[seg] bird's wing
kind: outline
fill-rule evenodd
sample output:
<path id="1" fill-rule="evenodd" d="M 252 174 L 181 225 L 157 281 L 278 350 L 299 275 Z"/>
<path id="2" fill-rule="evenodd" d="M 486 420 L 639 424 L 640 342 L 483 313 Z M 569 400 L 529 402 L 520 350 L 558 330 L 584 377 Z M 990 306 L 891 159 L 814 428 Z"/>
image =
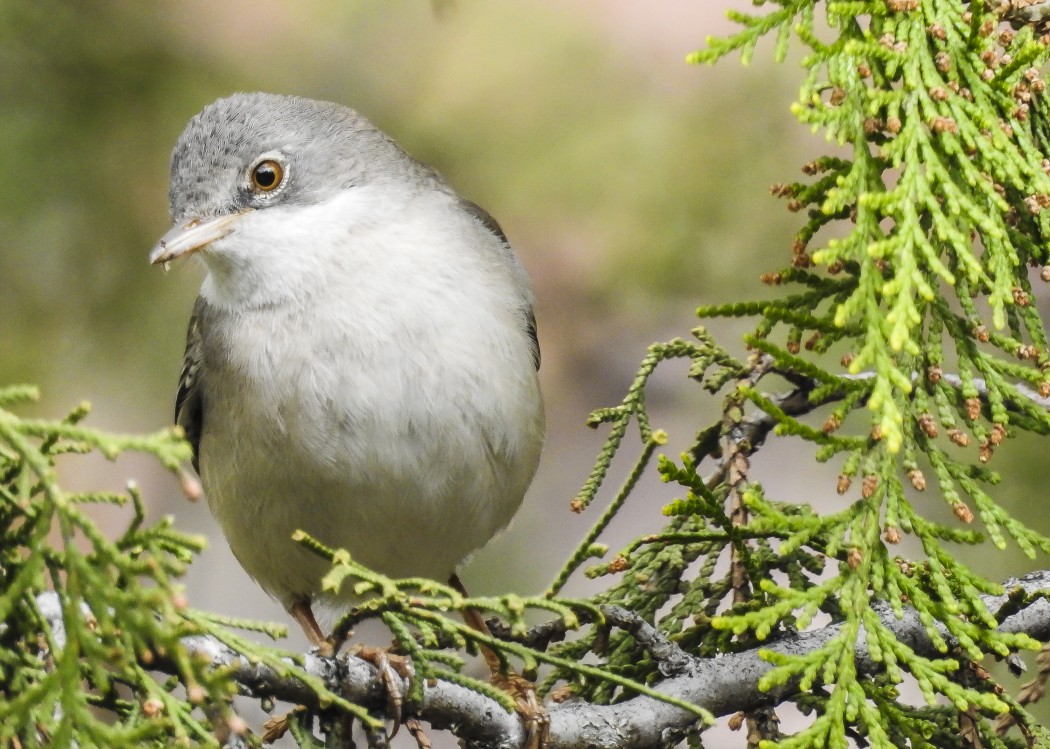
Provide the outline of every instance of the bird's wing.
<path id="1" fill-rule="evenodd" d="M 206 302 L 198 296 L 193 309 L 188 326 L 186 346 L 175 404 L 175 423 L 182 427 L 193 451 L 192 463 L 195 470 L 199 471 L 199 448 L 204 416 L 203 401 L 200 385 L 201 349 L 201 330 Z"/>
<path id="2" fill-rule="evenodd" d="M 476 204 L 463 198 L 459 198 L 462 208 L 468 213 L 480 221 L 485 228 L 498 238 L 509 248 L 510 244 L 506 235 L 497 221 L 486 211 Z M 532 344 L 533 358 L 536 369 L 540 369 L 541 357 L 535 315 L 531 304 L 526 308 L 527 315 L 525 323 L 525 329 L 531 340 Z"/>

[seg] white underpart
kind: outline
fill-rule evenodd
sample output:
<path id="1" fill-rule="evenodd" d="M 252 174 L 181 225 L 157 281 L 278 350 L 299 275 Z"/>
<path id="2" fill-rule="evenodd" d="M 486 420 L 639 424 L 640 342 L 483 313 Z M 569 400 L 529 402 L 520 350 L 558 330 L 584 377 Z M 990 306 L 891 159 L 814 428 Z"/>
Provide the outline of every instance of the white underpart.
<path id="1" fill-rule="evenodd" d="M 209 321 L 204 348 L 204 426 L 200 449 L 202 478 L 208 500 L 241 564 L 261 585 L 284 603 L 317 593 L 326 564 L 289 540 L 299 527 L 331 546 L 347 548 L 356 559 L 389 575 L 446 578 L 462 560 L 505 526 L 518 508 L 538 463 L 543 431 L 542 403 L 522 310 L 531 298 L 524 273 L 501 243 L 443 193 L 389 194 L 380 188 L 356 188 L 318 206 L 259 209 L 243 217 L 234 232 L 200 253 L 209 270 L 201 295 L 220 312 Z"/>

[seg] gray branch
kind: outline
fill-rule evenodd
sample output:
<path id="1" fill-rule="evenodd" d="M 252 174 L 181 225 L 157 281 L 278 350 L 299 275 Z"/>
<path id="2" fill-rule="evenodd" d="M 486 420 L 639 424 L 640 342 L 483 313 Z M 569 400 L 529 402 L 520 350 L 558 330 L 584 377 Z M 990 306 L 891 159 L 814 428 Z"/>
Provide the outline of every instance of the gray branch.
<path id="1" fill-rule="evenodd" d="M 1038 26 L 1045 24 L 1050 18 L 1050 0 L 1000 0 L 997 10 L 1001 13 L 1004 19 L 1016 26 L 1031 24 Z"/>
<path id="2" fill-rule="evenodd" d="M 691 657 L 642 618 L 617 606 L 603 609 L 609 623 L 632 633 L 655 659 L 666 677 L 658 686 L 659 691 L 700 706 L 718 716 L 775 705 L 797 693 L 797 684 L 788 684 L 763 693 L 758 687 L 759 680 L 774 667 L 753 650 L 706 659 Z M 673 746 L 698 728 L 693 715 L 650 697 L 639 696 L 609 707 L 574 701 L 550 706 L 550 749 L 636 749 Z M 424 685 L 422 702 L 406 706 L 406 716 L 421 719 L 440 729 L 449 729 L 473 749 L 517 749 L 525 744 L 526 732 L 519 716 L 506 713 L 496 702 L 458 685 L 441 681 Z M 207 659 L 215 668 L 228 668 L 243 693 L 257 698 L 268 697 L 317 708 L 315 693 L 299 679 L 282 677 L 263 665 L 254 664 L 212 637 L 197 636 L 183 641 L 193 655 Z M 989 611 L 1001 618 L 1000 631 L 1027 634 L 1041 640 L 1050 640 L 1050 603 L 1039 595 L 1050 590 L 1050 569 L 1005 582 L 1005 595 L 982 597 Z M 351 656 L 334 659 L 306 655 L 303 669 L 349 700 L 382 712 L 386 703 L 383 684 L 374 666 Z M 876 603 L 875 610 L 897 639 L 921 655 L 936 658 L 939 654 L 915 611 L 907 608 L 899 620 L 886 603 Z M 842 625 L 834 625 L 770 641 L 762 649 L 799 656 L 822 647 L 839 634 Z M 857 669 L 862 673 L 875 673 L 882 667 L 870 657 L 863 632 L 856 642 Z M 61 635 L 61 616 L 48 620 L 58 640 Z M 941 634 L 952 645 L 942 627 Z"/>

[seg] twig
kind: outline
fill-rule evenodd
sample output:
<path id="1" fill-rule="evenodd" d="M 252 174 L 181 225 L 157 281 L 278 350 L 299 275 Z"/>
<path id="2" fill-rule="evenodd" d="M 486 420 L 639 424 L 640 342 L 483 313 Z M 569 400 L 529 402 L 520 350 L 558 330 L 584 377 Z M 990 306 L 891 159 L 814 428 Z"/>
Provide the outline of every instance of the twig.
<path id="1" fill-rule="evenodd" d="M 629 633 L 652 657 L 657 662 L 659 670 L 665 677 L 676 676 L 686 673 L 696 661 L 656 627 L 634 612 L 618 606 L 603 606 L 601 610 L 606 621 Z"/>
<path id="2" fill-rule="evenodd" d="M 809 396 L 820 383 L 814 380 L 801 380 L 796 379 L 797 387 L 789 392 L 766 397 L 788 416 L 801 416 L 842 399 L 846 394 L 845 389 L 833 391 L 817 402 L 811 401 Z M 776 419 L 761 410 L 740 421 L 737 431 L 737 442 L 747 446 L 752 454 L 764 443 L 769 434 L 777 425 Z M 1022 383 L 1012 383 L 1018 395 L 1039 407 L 1050 411 L 1050 397 L 1045 397 Z M 726 481 L 729 469 L 728 462 L 724 460 L 705 480 L 705 485 L 712 489 Z M 837 375 L 843 381 L 867 381 L 875 378 L 875 372 L 860 372 L 862 373 Z M 975 388 L 978 397 L 984 400 L 988 395 L 987 382 L 982 378 L 973 378 L 969 383 Z M 961 376 L 951 373 L 941 373 L 941 381 L 955 388 L 962 388 L 963 382 Z M 912 373 L 913 384 L 920 377 L 919 373 Z M 1046 0 L 1049 14 L 1050 0 Z M 1006 402 L 1009 409 L 1011 404 Z"/>
<path id="3" fill-rule="evenodd" d="M 1002 15 L 1004 19 L 1016 26 L 1027 24 L 1031 24 L 1038 27 L 1050 20 L 1050 0 L 1001 0 L 998 10 Z"/>

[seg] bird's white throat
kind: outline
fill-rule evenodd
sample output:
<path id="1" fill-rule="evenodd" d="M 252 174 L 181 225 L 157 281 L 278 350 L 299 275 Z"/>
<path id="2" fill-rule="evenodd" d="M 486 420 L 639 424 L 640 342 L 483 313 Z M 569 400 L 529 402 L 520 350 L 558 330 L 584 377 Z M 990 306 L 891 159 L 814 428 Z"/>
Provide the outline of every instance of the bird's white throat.
<path id="1" fill-rule="evenodd" d="M 402 210 L 401 200 L 376 187 L 360 187 L 342 190 L 326 201 L 308 205 L 280 205 L 247 213 L 228 236 L 214 242 L 198 254 L 209 272 L 200 292 L 208 302 L 218 307 L 229 309 L 266 306 L 292 298 L 300 298 L 353 261 L 351 257 L 355 236 L 363 236 L 391 219 L 390 214 Z"/>

